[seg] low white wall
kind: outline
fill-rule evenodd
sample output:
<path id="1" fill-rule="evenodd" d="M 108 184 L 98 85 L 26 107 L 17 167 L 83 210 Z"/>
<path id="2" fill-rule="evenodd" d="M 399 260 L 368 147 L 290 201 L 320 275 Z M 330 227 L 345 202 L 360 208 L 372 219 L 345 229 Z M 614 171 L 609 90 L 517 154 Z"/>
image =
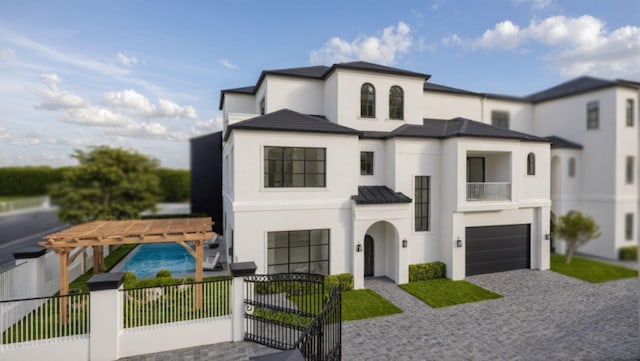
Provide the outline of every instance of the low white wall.
<path id="1" fill-rule="evenodd" d="M 119 357 L 127 357 L 136 355 L 166 351 L 170 350 L 224 342 L 232 341 L 232 316 L 226 316 L 220 318 L 190 321 L 130 329 L 122 331 L 119 336 Z"/>
<path id="2" fill-rule="evenodd" d="M 45 360 L 50 361 L 85 361 L 89 359 L 89 336 L 79 338 L 75 337 L 71 338 L 62 338 L 0 346 L 0 360 L 5 361 Z"/>

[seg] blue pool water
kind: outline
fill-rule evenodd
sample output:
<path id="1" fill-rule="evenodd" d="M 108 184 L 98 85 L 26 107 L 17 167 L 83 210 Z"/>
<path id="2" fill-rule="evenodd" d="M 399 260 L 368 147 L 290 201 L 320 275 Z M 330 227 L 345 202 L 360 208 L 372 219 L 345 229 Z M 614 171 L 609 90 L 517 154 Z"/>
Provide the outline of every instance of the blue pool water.
<path id="1" fill-rule="evenodd" d="M 135 273 L 138 279 L 155 277 L 155 274 L 162 269 L 168 269 L 173 276 L 191 274 L 195 273 L 195 263 L 194 259 L 180 244 L 174 243 L 158 243 L 156 244 L 143 244 L 137 247 L 133 252 L 136 252 L 125 263 L 116 267 L 117 271 L 122 272 L 131 272 Z"/>

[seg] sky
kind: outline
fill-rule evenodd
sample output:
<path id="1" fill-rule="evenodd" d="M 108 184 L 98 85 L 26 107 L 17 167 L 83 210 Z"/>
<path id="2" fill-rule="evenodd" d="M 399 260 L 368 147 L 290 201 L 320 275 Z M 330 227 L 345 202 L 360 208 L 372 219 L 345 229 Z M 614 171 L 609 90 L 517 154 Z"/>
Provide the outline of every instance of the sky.
<path id="1" fill-rule="evenodd" d="M 53 167 L 77 164 L 71 155 L 75 149 L 85 150 L 101 145 L 130 149 L 158 159 L 163 167 L 189 169 L 189 139 L 221 129 L 221 113 L 218 108 L 221 89 L 255 85 L 261 71 L 363 60 L 432 75 L 431 82 L 473 91 L 520 96 L 530 94 L 582 75 L 640 81 L 640 0 L 529 0 L 317 1 L 287 0 L 151 1 L 96 1 L 0 0 L 0 166 L 48 165 Z"/>

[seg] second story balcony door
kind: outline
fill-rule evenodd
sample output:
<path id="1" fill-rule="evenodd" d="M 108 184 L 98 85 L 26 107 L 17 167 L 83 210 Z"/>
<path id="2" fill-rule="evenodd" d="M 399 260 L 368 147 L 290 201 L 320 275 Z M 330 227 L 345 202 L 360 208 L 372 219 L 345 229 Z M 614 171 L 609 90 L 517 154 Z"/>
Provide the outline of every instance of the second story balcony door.
<path id="1" fill-rule="evenodd" d="M 484 157 L 467 157 L 467 183 L 485 183 L 485 161 Z"/>

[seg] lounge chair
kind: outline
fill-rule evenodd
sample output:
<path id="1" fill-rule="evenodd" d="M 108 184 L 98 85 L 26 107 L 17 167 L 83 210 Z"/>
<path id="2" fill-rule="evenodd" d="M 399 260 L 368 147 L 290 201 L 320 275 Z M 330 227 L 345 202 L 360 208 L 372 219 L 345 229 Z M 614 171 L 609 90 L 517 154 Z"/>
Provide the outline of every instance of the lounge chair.
<path id="1" fill-rule="evenodd" d="M 215 256 L 216 257 L 210 256 L 206 257 L 202 264 L 203 270 L 208 271 L 218 271 L 223 269 L 223 265 L 219 262 L 220 256 L 220 252 L 217 252 Z"/>
<path id="2" fill-rule="evenodd" d="M 219 247 L 219 236 L 216 234 L 213 239 L 204 242 L 208 245 L 208 248 L 213 249 L 215 249 Z"/>

